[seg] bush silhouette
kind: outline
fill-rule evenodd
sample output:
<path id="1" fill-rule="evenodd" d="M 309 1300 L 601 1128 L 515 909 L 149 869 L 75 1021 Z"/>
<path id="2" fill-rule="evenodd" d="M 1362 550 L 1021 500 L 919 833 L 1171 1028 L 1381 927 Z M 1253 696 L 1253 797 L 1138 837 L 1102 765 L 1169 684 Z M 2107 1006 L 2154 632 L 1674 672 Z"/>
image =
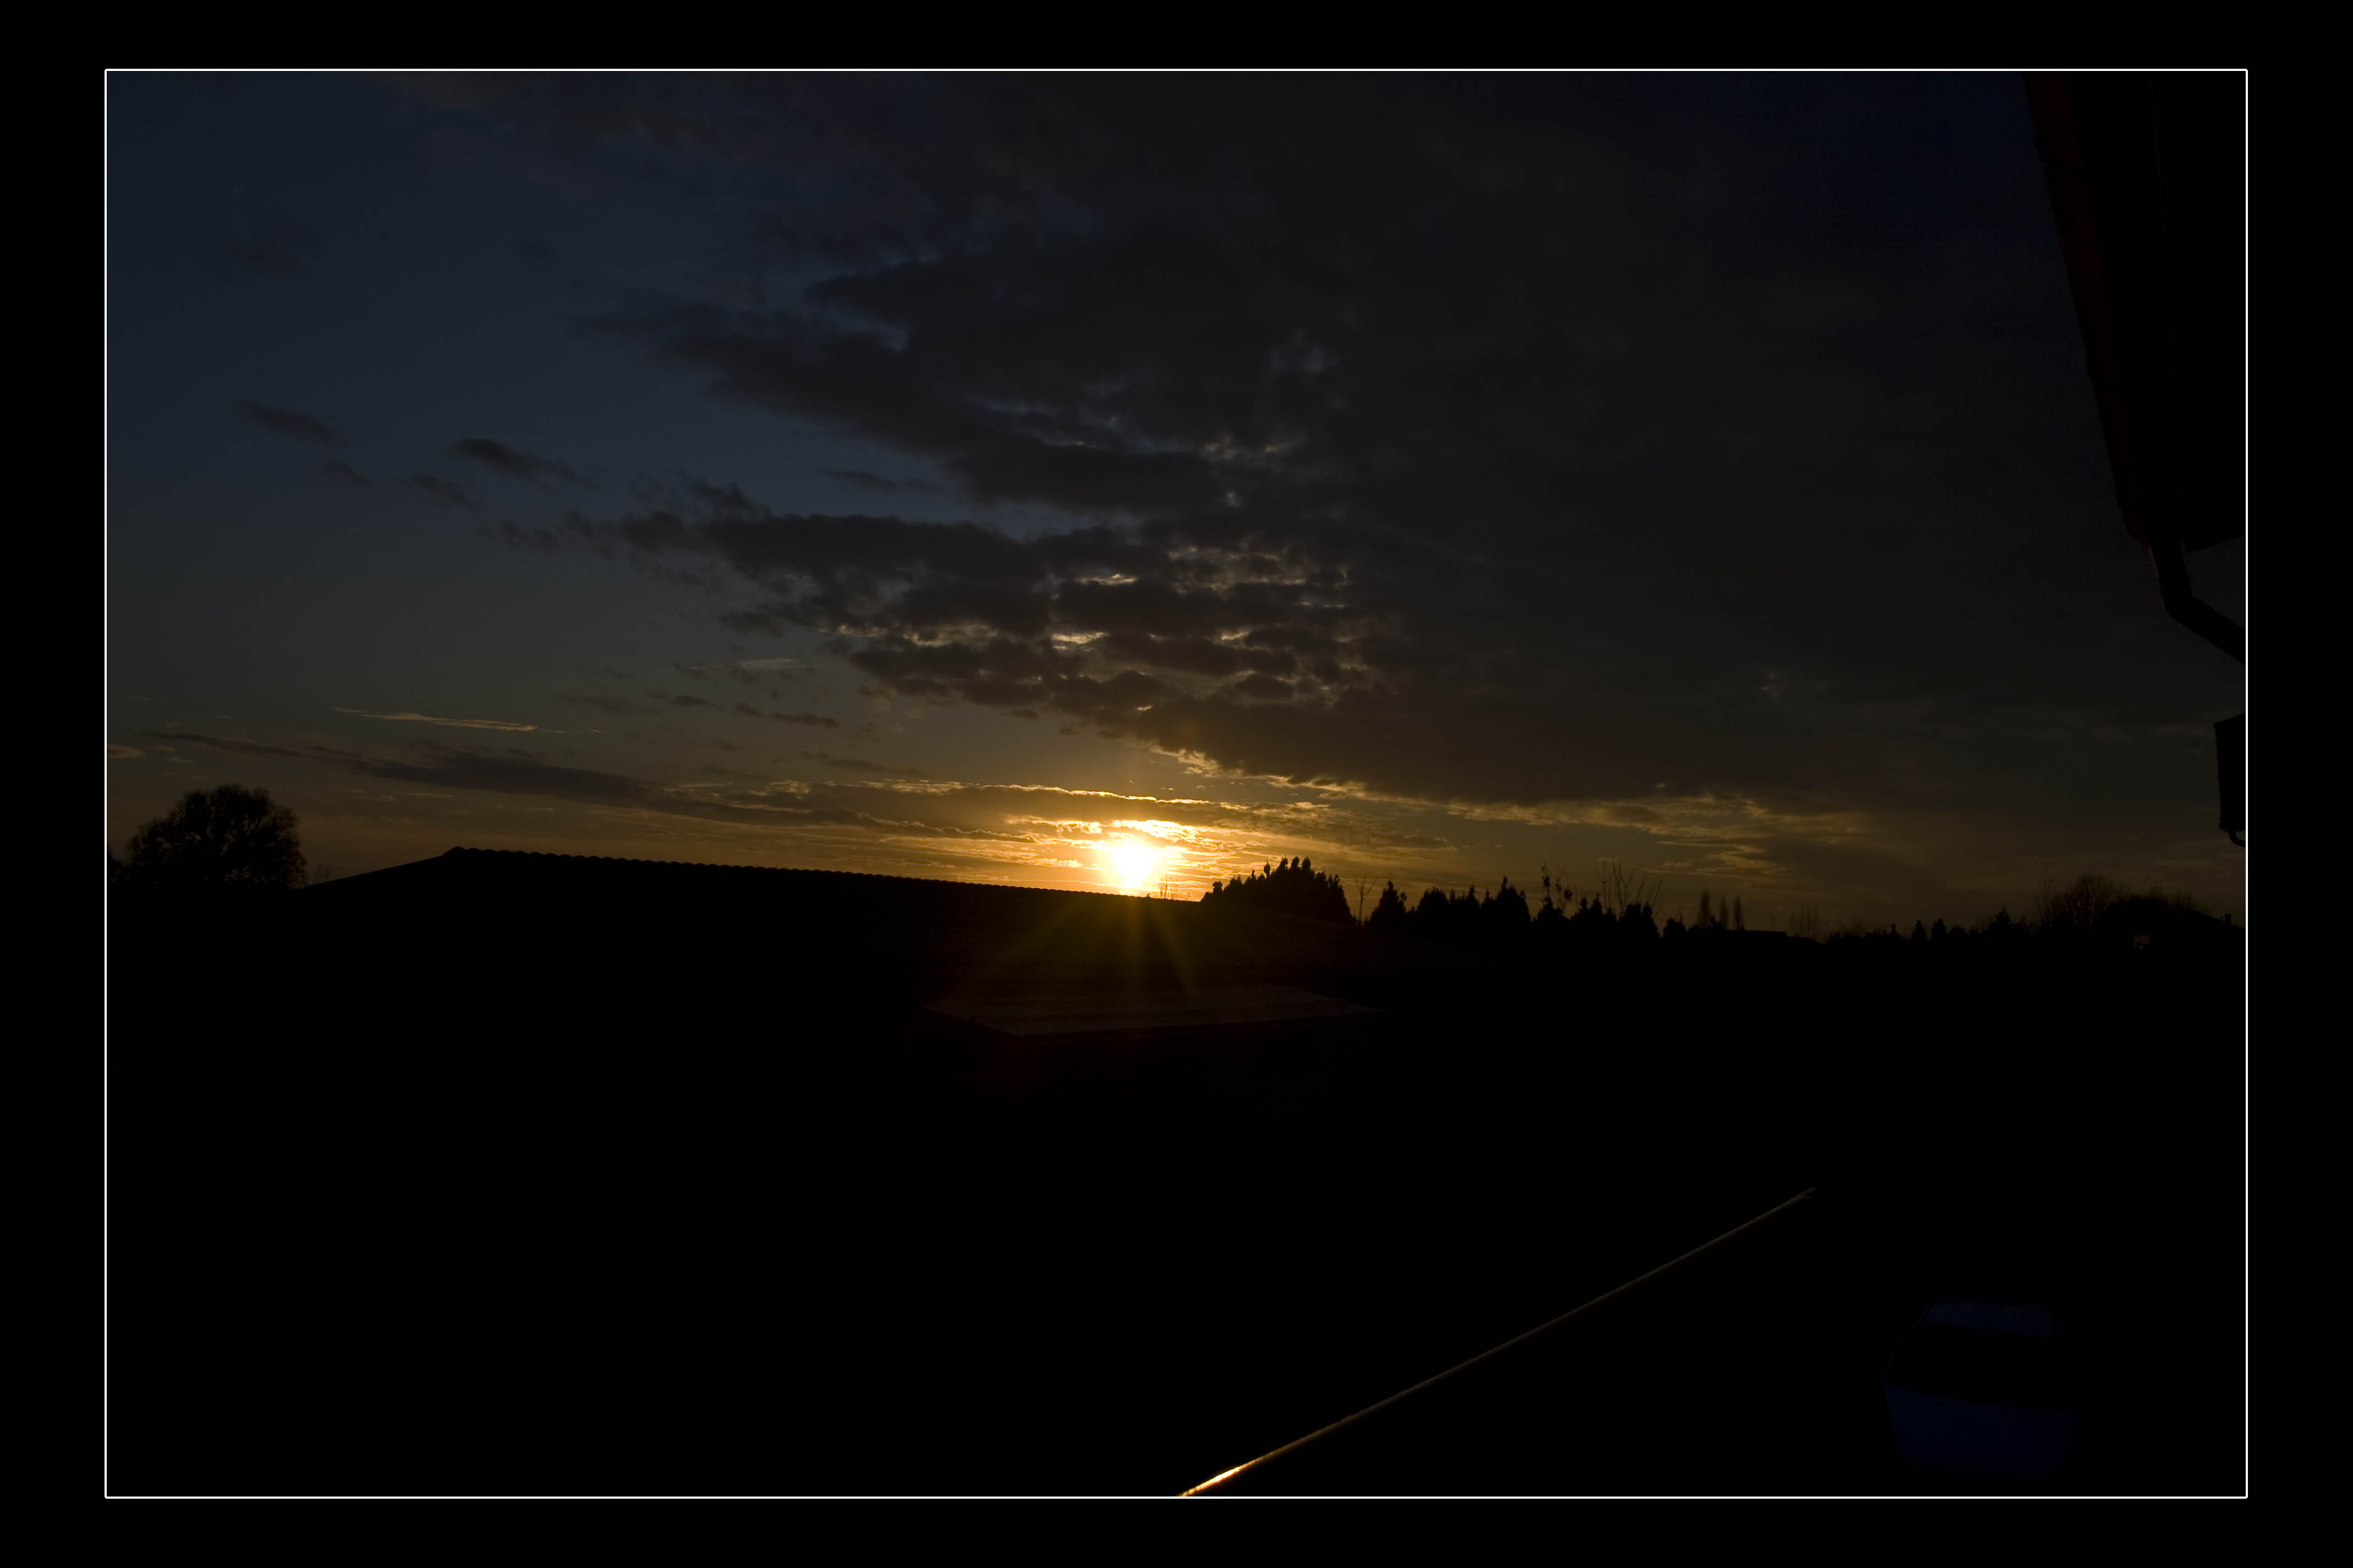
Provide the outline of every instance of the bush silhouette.
<path id="1" fill-rule="evenodd" d="M 143 826 L 132 837 L 118 879 L 128 887 L 176 890 L 283 889 L 301 885 L 305 868 L 295 814 L 274 804 L 267 791 L 227 784 L 188 793 L 171 811 Z"/>

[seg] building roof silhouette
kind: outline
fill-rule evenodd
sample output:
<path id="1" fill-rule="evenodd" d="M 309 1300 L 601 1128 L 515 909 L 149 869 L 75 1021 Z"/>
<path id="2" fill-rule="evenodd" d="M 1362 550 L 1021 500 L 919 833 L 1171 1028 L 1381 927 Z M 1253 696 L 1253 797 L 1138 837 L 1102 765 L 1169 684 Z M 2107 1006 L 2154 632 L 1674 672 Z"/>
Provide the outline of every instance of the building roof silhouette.
<path id="1" fill-rule="evenodd" d="M 654 959 L 834 990 L 849 987 L 909 1002 L 941 997 L 1166 992 L 1273 984 L 1323 988 L 1445 968 L 1455 961 L 1412 944 L 1324 921 L 1116 893 L 1033 888 L 832 870 L 638 860 L 458 847 L 440 856 L 305 889 L 305 923 L 339 929 L 362 946 L 422 950 L 419 962 L 447 964 L 454 954 L 495 954 L 501 963 L 556 965 L 618 985 L 624 963 Z"/>

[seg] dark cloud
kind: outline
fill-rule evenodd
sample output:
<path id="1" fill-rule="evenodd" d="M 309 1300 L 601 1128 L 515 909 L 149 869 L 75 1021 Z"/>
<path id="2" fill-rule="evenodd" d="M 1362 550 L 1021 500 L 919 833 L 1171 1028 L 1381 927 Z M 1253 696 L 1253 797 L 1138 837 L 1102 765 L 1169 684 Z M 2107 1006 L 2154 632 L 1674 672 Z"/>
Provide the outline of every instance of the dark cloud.
<path id="1" fill-rule="evenodd" d="M 355 716 L 398 722 L 418 722 L 446 727 L 528 732 L 541 728 L 534 724 L 512 720 L 470 718 L 461 719 L 430 715 L 406 710 L 392 711 L 366 710 L 338 707 L 336 711 Z"/>
<path id="2" fill-rule="evenodd" d="M 1432 548 L 1349 550 L 1347 539 L 1199 528 L 1184 520 L 1018 537 L 975 524 L 770 513 L 732 489 L 699 485 L 668 509 L 570 525 L 574 536 L 639 560 L 712 559 L 760 595 L 735 625 L 834 633 L 837 652 L 892 693 L 1034 713 L 1055 710 L 1101 734 L 1143 742 L 1230 770 L 1407 800 L 1536 804 L 1741 792 L 1778 809 L 1809 811 L 1869 798 L 1919 808 L 1958 758 L 1982 781 L 2017 771 L 2000 763 L 2008 700 L 1975 679 L 1938 697 L 1906 682 L 1901 704 L 1865 666 L 1835 681 L 1800 653 L 1757 650 L 1729 658 L 1719 637 L 1683 646 L 1618 622 L 1605 598 L 1576 601 L 1590 618 L 1546 604 L 1543 585 L 1496 580 Z M 2076 760 L 2107 788 L 2133 794 L 2131 752 L 2168 739 L 2144 723 Z M 2015 809 L 2033 811 L 2052 795 L 2051 779 L 2016 779 Z M 1741 635 L 1771 635 L 1743 616 Z"/>
<path id="3" fill-rule="evenodd" d="M 518 748 L 495 751 L 425 742 L 412 743 L 402 757 L 370 756 L 321 745 L 287 746 L 170 730 L 150 737 L 208 749 L 227 755 L 311 763 L 379 779 L 535 798 L 774 828 L 853 827 L 881 834 L 934 837 L 1014 840 L 1020 836 L 906 815 L 923 804 L 922 797 L 887 796 L 871 801 L 897 813 L 887 816 L 831 796 L 817 797 L 807 786 L 786 782 L 721 793 L 692 785 L 666 785 L 623 775 L 548 763 L 540 754 Z M 752 777 L 729 771 L 724 776 Z"/>
<path id="4" fill-rule="evenodd" d="M 410 482 L 436 505 L 444 508 L 474 508 L 479 504 L 470 489 L 461 480 L 420 472 L 412 476 Z"/>
<path id="5" fill-rule="evenodd" d="M 543 554 L 553 553 L 562 548 L 562 542 L 554 531 L 545 529 L 526 529 L 520 527 L 511 520 L 502 520 L 494 535 L 511 547 Z"/>
<path id="6" fill-rule="evenodd" d="M 2016 83 L 1989 78 L 1230 79 L 1148 95 L 1092 79 L 724 80 L 691 101 L 665 89 L 475 80 L 465 100 L 621 153 L 655 144 L 766 199 L 751 242 L 819 280 L 785 304 L 636 308 L 611 326 L 706 374 L 715 395 L 891 447 L 982 502 L 1024 502 L 1066 514 L 1040 531 L 879 516 L 774 513 L 733 488 L 693 484 L 624 517 L 575 521 L 586 538 L 650 566 L 706 563 L 752 596 L 720 612 L 736 631 L 829 633 L 845 658 L 892 692 L 1065 719 L 1235 770 L 1429 801 L 1521 804 L 1739 793 L 1788 810 L 1838 803 L 2011 815 L 2047 807 L 2056 752 L 2029 779 L 2007 742 L 2047 702 L 2140 736 L 2068 762 L 2068 787 L 2148 798 L 2146 767 L 2177 704 L 2150 695 L 2151 658 L 2227 703 L 2231 679 L 2168 656 L 2142 581 L 2070 578 L 2062 537 L 2113 528 L 2066 291 Z"/>
<path id="7" fill-rule="evenodd" d="M 735 659 L 691 666 L 678 663 L 672 667 L 680 672 L 700 680 L 722 675 L 742 685 L 756 689 L 770 681 L 787 683 L 802 679 L 801 666 L 807 660 L 786 658 Z M 575 522 L 568 526 L 577 529 L 582 525 Z"/>
<path id="8" fill-rule="evenodd" d="M 1181 525 L 1079 529 L 1021 540 L 976 524 L 771 513 L 731 488 L 691 486 L 674 507 L 575 527 L 639 559 L 712 558 L 766 594 L 758 608 L 734 613 L 739 623 L 837 632 L 843 657 L 894 691 L 937 700 L 1077 715 L 1109 732 L 1202 755 L 1227 766 L 1326 782 L 1395 781 L 1395 733 L 1424 720 L 1417 700 L 1461 705 L 1462 691 L 1424 694 L 1411 662 L 1431 651 L 1405 617 L 1384 605 L 1371 613 L 1348 602 L 1367 573 L 1360 564 L 1332 565 L 1296 543 L 1248 534 L 1210 539 Z M 1440 799 L 1496 786 L 1493 759 L 1466 756 Z M 1556 777 L 1544 779 L 1546 797 L 1575 793 Z M 1523 713 L 1499 713 L 1498 728 L 1520 729 Z M 1356 737 L 1318 757 L 1336 733 Z M 1432 763 L 1410 763 L 1431 787 Z"/>
<path id="9" fill-rule="evenodd" d="M 261 223 L 242 234 L 222 240 L 222 253 L 248 271 L 274 280 L 285 281 L 301 276 L 308 269 L 308 261 L 320 248 L 314 237 L 301 228 L 280 223 Z"/>
<path id="10" fill-rule="evenodd" d="M 555 699 L 560 702 L 586 707 L 614 716 L 641 716 L 652 711 L 628 699 L 616 695 L 560 695 Z"/>
<path id="11" fill-rule="evenodd" d="M 845 469 L 820 470 L 822 476 L 865 489 L 881 492 L 894 491 L 902 488 L 900 483 L 863 470 Z"/>
<path id="12" fill-rule="evenodd" d="M 558 479 L 581 487 L 594 489 L 593 484 L 567 465 L 554 459 L 515 449 L 499 441 L 483 437 L 467 437 L 453 444 L 449 456 L 478 464 L 507 478 L 537 481 Z"/>
<path id="13" fill-rule="evenodd" d="M 344 439 L 342 434 L 322 421 L 298 411 L 275 407 L 250 401 L 240 401 L 237 405 L 237 411 L 248 421 L 275 434 L 303 442 L 327 446 L 341 445 Z"/>
<path id="14" fill-rule="evenodd" d="M 253 270 L 273 278 L 285 279 L 299 275 L 302 268 L 300 259 L 290 248 L 272 240 L 260 239 L 248 241 L 224 241 L 223 248 L 227 256 Z"/>
<path id="15" fill-rule="evenodd" d="M 1286 701 L 1294 694 L 1291 683 L 1262 673 L 1253 672 L 1223 689 L 1227 693 L 1244 700 L 1272 702 Z"/>
<path id="16" fill-rule="evenodd" d="M 836 756 L 819 752 L 806 752 L 805 756 L 830 768 L 885 777 L 922 780 L 929 778 L 929 774 L 913 768 L 883 764 L 859 758 Z"/>
<path id="17" fill-rule="evenodd" d="M 320 471 L 322 475 L 332 478 L 356 488 L 367 488 L 367 480 L 351 465 L 342 459 L 330 459 L 321 465 Z"/>
<path id="18" fill-rule="evenodd" d="M 236 738 L 222 738 L 177 730 L 161 730 L 149 732 L 147 738 L 163 742 L 195 744 L 227 754 L 271 759 L 329 763 L 346 766 L 363 761 L 357 754 L 322 746 L 289 747 Z"/>
<path id="19" fill-rule="evenodd" d="M 876 692 L 1039 716 L 1235 771 L 1385 798 L 1616 825 L 1719 853 L 1790 858 L 1864 811 L 1957 846 L 1999 825 L 2064 822 L 2076 837 L 2129 836 L 2174 811 L 2181 722 L 2232 710 L 2238 683 L 2156 613 L 2145 574 L 2097 553 L 2120 537 L 2048 206 L 2015 79 L 1963 76 L 1439 77 L 1118 79 L 482 76 L 412 81 L 407 91 L 588 171 L 674 184 L 746 216 L 715 248 L 783 283 L 663 300 L 640 289 L 603 321 L 613 342 L 699 374 L 715 396 L 853 443 L 822 476 L 891 501 L 881 515 L 777 511 L 731 486 L 685 480 L 604 514 L 499 536 L 533 552 L 580 548 L 712 593 L 719 625 L 825 648 Z M 998 525 L 915 515 L 925 474 Z M 1823 876 L 1895 889 L 1910 871 L 1825 859 Z M 546 479 L 541 460 L 490 442 L 501 474 Z M 1736 800 L 1760 815 L 1736 833 L 1705 813 Z"/>

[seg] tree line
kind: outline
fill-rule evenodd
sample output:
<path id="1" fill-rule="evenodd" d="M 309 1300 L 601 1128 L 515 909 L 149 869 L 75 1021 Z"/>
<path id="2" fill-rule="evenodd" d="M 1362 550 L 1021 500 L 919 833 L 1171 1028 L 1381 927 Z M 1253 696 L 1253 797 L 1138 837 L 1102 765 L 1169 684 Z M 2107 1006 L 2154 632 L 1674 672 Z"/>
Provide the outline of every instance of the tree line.
<path id="1" fill-rule="evenodd" d="M 1300 856 L 1213 883 L 1200 902 L 1212 909 L 1249 909 L 1361 926 L 1370 931 L 1460 949 L 1505 949 L 1532 943 L 1622 944 L 1754 935 L 1840 946 L 1896 942 L 1947 947 L 2105 937 L 2141 941 L 2230 925 L 2228 916 L 2217 921 L 2191 895 L 2158 886 L 2132 892 L 2106 877 L 2086 873 L 2069 882 L 2046 881 L 2030 917 L 2014 918 L 2006 905 L 1972 924 L 1915 918 L 1909 930 L 1855 921 L 1826 931 L 1817 911 L 1800 910 L 1779 928 L 1751 931 L 1743 897 L 1700 889 L 1695 915 L 1659 917 L 1662 887 L 1605 866 L 1594 886 L 1580 893 L 1547 867 L 1541 869 L 1535 900 L 1505 878 L 1494 889 L 1428 888 L 1411 902 L 1393 880 L 1387 883 L 1368 914 L 1351 905 L 1344 881 Z"/>

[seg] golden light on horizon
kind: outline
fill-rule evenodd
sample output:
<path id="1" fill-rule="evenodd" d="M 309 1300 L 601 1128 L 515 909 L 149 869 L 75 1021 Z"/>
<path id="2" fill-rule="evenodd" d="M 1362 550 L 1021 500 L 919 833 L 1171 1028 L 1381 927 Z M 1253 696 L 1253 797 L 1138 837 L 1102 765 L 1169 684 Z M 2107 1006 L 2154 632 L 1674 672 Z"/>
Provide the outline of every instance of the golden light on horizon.
<path id="1" fill-rule="evenodd" d="M 1123 837 L 1105 844 L 1105 858 L 1117 886 L 1128 891 L 1149 892 L 1158 886 L 1166 859 L 1166 847 L 1150 838 Z"/>

